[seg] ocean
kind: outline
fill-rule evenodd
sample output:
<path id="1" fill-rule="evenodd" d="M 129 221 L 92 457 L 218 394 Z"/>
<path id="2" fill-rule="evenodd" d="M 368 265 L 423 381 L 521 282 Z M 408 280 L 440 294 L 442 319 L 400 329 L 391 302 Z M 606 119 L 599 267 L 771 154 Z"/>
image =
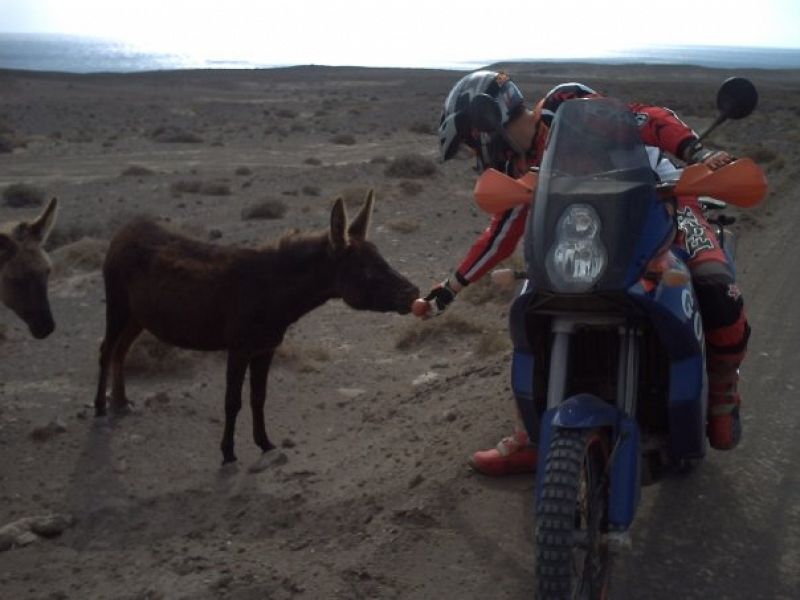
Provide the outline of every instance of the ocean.
<path id="1" fill-rule="evenodd" d="M 246 69 L 282 67 L 291 65 L 242 60 L 212 60 L 177 54 L 145 52 L 125 43 L 94 38 L 52 34 L 40 34 L 0 33 L 0 68 L 11 69 L 81 73 L 104 72 L 131 72 L 182 69 Z M 712 46 L 662 46 L 626 50 L 602 55 L 582 57 L 515 57 L 512 61 L 561 61 L 612 64 L 644 63 L 649 64 L 682 64 L 722 68 L 800 69 L 800 49 L 716 47 Z M 416 68 L 439 68 L 461 70 L 471 70 L 497 62 L 512 62 L 508 57 L 494 57 L 482 61 L 467 61 L 455 63 L 429 62 L 425 64 L 393 64 L 385 66 Z"/>

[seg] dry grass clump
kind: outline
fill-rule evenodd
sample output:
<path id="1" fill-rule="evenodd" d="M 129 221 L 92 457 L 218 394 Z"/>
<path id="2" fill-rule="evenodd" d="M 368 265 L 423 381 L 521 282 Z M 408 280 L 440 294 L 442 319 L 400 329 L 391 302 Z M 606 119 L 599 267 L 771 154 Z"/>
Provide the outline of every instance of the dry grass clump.
<path id="1" fill-rule="evenodd" d="M 125 366 L 126 372 L 139 374 L 172 372 L 180 370 L 190 363 L 192 353 L 164 343 L 151 334 L 145 331 L 137 338 L 126 357 Z"/>
<path id="2" fill-rule="evenodd" d="M 275 354 L 275 364 L 289 368 L 302 373 L 317 372 L 321 370 L 323 363 L 327 362 L 331 359 L 330 352 L 324 346 L 319 346 L 299 345 L 288 340 L 279 346 Z"/>
<path id="3" fill-rule="evenodd" d="M 139 165 L 131 165 L 124 170 L 121 174 L 123 176 L 151 176 L 155 174 L 155 171 L 146 167 Z"/>
<path id="4" fill-rule="evenodd" d="M 482 333 L 481 327 L 459 315 L 447 312 L 443 316 L 423 322 L 415 322 L 404 330 L 394 344 L 398 350 L 410 350 L 428 344 L 440 344 L 455 336 L 473 335 Z"/>
<path id="5" fill-rule="evenodd" d="M 108 246 L 108 241 L 89 237 L 84 237 L 74 242 L 61 246 L 50 254 L 54 269 L 54 275 L 59 276 L 73 272 L 81 272 L 92 271 L 101 269 Z"/>
<path id="6" fill-rule="evenodd" d="M 415 196 L 422 192 L 424 188 L 422 184 L 415 180 L 404 179 L 400 182 L 399 187 L 404 194 L 411 196 Z"/>
<path id="7" fill-rule="evenodd" d="M 420 229 L 420 222 L 414 219 L 394 219 L 386 223 L 386 227 L 393 231 L 400 233 L 407 234 L 415 232 Z"/>
<path id="8" fill-rule="evenodd" d="M 356 145 L 356 139 L 353 135 L 349 134 L 337 134 L 330 138 L 331 143 L 339 145 Z"/>
<path id="9" fill-rule="evenodd" d="M 436 130 L 431 123 L 421 121 L 412 124 L 409 129 L 412 133 L 416 133 L 426 135 L 432 135 L 436 133 Z"/>
<path id="10" fill-rule="evenodd" d="M 313 157 L 309 157 L 304 160 L 304 163 L 313 166 L 318 166 L 322 165 L 322 161 L 320 159 Z"/>
<path id="11" fill-rule="evenodd" d="M 4 122 L 5 121 L 0 120 L 0 153 L 11 153 L 15 148 L 27 146 L 25 140 L 15 133 L 13 129 Z"/>
<path id="12" fill-rule="evenodd" d="M 198 180 L 179 180 L 171 184 L 170 190 L 173 197 L 178 197 L 185 193 L 188 194 L 199 194 L 217 196 L 230 195 L 231 191 L 230 186 L 224 182 L 206 182 Z"/>
<path id="13" fill-rule="evenodd" d="M 235 170 L 235 174 L 238 176 L 247 176 L 252 174 L 252 170 L 249 167 L 245 166 L 240 166 Z"/>
<path id="14" fill-rule="evenodd" d="M 149 137 L 154 141 L 160 143 L 202 143 L 204 140 L 200 136 L 176 126 L 162 126 L 153 130 L 149 133 Z"/>
<path id="15" fill-rule="evenodd" d="M 507 330 L 494 330 L 483 332 L 479 338 L 475 346 L 475 354 L 480 357 L 484 357 L 509 351 L 512 347 L 511 339 Z"/>
<path id="16" fill-rule="evenodd" d="M 459 293 L 459 299 L 466 301 L 474 305 L 482 305 L 490 302 L 494 302 L 507 304 L 514 298 L 517 286 L 513 285 L 506 287 L 493 283 L 489 273 L 477 281 L 472 283 Z M 495 270 L 508 269 L 519 271 L 525 270 L 524 261 L 520 256 L 516 255 L 496 266 Z"/>
<path id="17" fill-rule="evenodd" d="M 44 190 L 29 184 L 20 183 L 18 184 L 13 184 L 5 188 L 2 195 L 5 204 L 10 207 L 17 208 L 33 206 L 39 206 L 44 202 L 45 196 Z"/>
<path id="18" fill-rule="evenodd" d="M 418 154 L 406 154 L 397 157 L 390 162 L 384 170 L 384 174 L 390 177 L 417 178 L 430 177 L 436 174 L 438 169 L 435 163 L 430 159 Z"/>
<path id="19" fill-rule="evenodd" d="M 241 215 L 242 220 L 261 219 L 279 219 L 285 216 L 287 209 L 287 205 L 281 201 L 277 200 L 265 200 L 258 203 L 242 208 Z"/>
<path id="20" fill-rule="evenodd" d="M 85 238 L 98 240 L 108 238 L 111 229 L 108 225 L 104 225 L 98 221 L 93 219 L 84 219 L 76 221 L 58 221 L 50 233 L 45 244 L 45 249 L 49 252 Z"/>

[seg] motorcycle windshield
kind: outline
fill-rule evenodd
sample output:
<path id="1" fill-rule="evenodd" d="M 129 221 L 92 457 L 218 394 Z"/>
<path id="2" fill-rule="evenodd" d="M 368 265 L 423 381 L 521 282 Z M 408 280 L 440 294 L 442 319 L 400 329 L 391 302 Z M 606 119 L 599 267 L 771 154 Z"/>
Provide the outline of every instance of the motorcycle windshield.
<path id="1" fill-rule="evenodd" d="M 640 136 L 636 117 L 623 103 L 609 98 L 568 100 L 557 111 L 542 161 L 534 206 L 530 214 L 524 254 L 537 289 L 559 293 L 586 293 L 626 289 L 637 280 L 649 260 L 664 243 L 672 229 L 672 220 L 668 210 L 655 191 L 656 179 Z"/>

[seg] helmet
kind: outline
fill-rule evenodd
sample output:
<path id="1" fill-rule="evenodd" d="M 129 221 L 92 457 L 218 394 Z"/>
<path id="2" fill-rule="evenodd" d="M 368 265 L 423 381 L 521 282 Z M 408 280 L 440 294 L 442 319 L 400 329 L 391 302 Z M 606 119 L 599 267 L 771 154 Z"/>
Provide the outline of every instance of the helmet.
<path id="1" fill-rule="evenodd" d="M 444 161 L 454 157 L 462 141 L 477 151 L 484 164 L 491 164 L 495 153 L 491 151 L 491 146 L 498 147 L 496 132 L 480 131 L 476 128 L 470 106 L 477 106 L 473 101 L 478 96 L 491 98 L 499 109 L 501 128 L 523 111 L 524 99 L 522 93 L 505 73 L 484 70 L 471 73 L 460 79 L 450 91 L 445 101 L 439 127 L 439 141 L 440 157 Z M 486 103 L 479 106 L 485 107 Z"/>

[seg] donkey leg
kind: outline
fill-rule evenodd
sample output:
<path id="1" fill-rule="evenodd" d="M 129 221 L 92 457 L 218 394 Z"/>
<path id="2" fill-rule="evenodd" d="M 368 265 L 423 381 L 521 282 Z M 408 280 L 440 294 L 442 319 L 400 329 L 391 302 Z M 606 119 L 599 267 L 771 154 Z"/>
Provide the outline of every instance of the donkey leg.
<path id="1" fill-rule="evenodd" d="M 234 451 L 234 435 L 236 418 L 241 407 L 241 399 L 242 387 L 248 364 L 248 356 L 244 353 L 229 349 L 227 363 L 225 407 L 225 425 L 221 448 L 223 455 L 223 464 L 237 461 Z"/>
<path id="2" fill-rule="evenodd" d="M 133 320 L 129 320 L 119 337 L 111 357 L 112 389 L 112 411 L 119 415 L 123 415 L 129 412 L 129 403 L 125 393 L 124 378 L 124 360 L 132 344 L 144 328 Z"/>
<path id="3" fill-rule="evenodd" d="M 95 399 L 95 416 L 104 416 L 106 412 L 106 393 L 109 365 L 118 340 L 130 317 L 126 298 L 118 294 L 114 294 L 111 285 L 106 281 L 106 290 L 107 303 L 106 310 L 106 328 L 105 335 L 100 347 L 99 358 L 99 372 L 97 389 Z"/>
<path id="4" fill-rule="evenodd" d="M 254 441 L 265 453 L 275 447 L 268 438 L 265 426 L 264 408 L 266 397 L 266 390 L 268 373 L 274 352 L 271 350 L 250 360 L 250 378 L 251 406 Z"/>

